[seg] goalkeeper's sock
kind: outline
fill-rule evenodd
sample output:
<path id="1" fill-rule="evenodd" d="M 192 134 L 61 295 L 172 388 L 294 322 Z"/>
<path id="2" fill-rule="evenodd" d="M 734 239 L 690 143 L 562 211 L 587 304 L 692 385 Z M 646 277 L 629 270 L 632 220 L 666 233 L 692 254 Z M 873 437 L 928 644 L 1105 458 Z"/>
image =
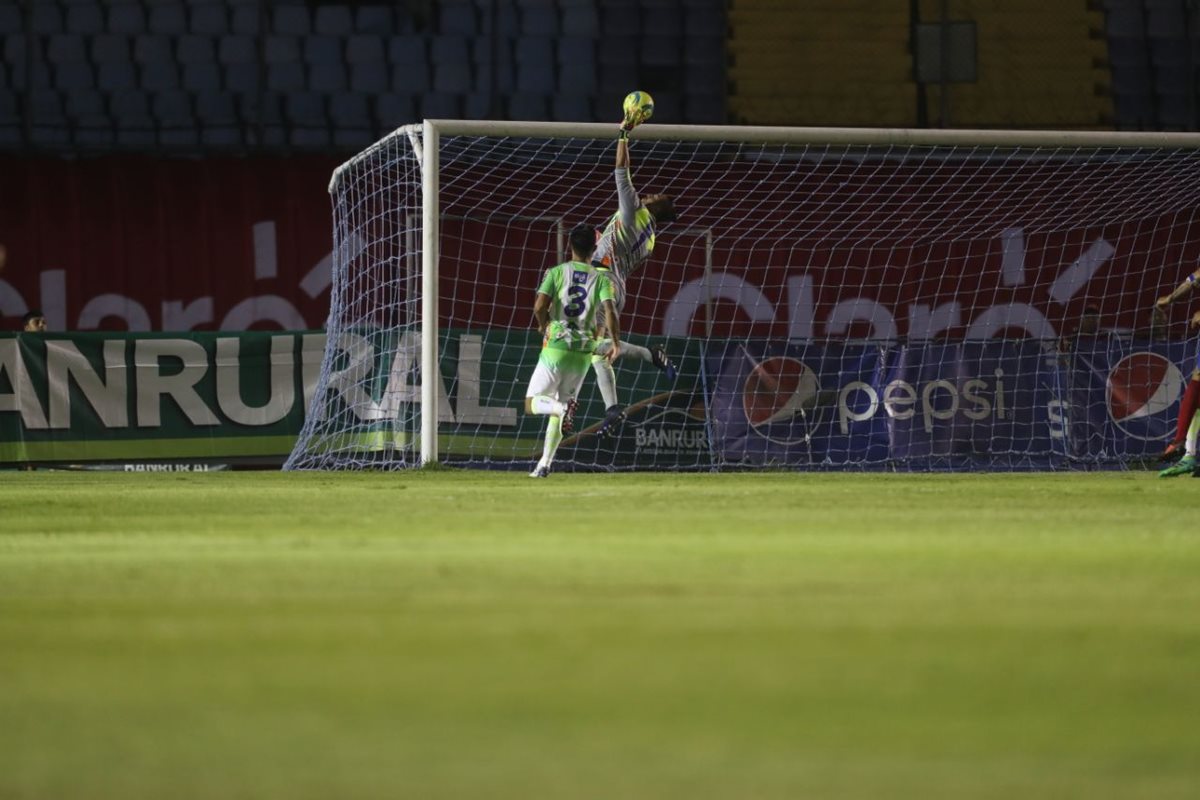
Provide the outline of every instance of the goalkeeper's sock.
<path id="1" fill-rule="evenodd" d="M 556 451 L 563 438 L 561 427 L 561 418 L 558 416 L 552 416 L 548 422 L 546 436 L 541 460 L 539 466 L 549 467 L 552 463 Z"/>
<path id="2" fill-rule="evenodd" d="M 623 358 L 626 356 L 632 356 L 648 363 L 654 364 L 653 352 L 650 349 L 636 345 L 622 342 L 620 354 L 617 358 Z"/>
<path id="3" fill-rule="evenodd" d="M 617 404 L 617 390 L 614 370 L 610 362 L 604 356 L 592 356 L 592 364 L 598 385 L 605 407 L 609 408 Z"/>
<path id="4" fill-rule="evenodd" d="M 1191 424 L 1194 415 L 1200 405 L 1200 380 L 1192 379 L 1188 382 L 1182 401 L 1177 422 L 1177 428 L 1174 440 L 1177 441 L 1185 439 L 1188 429 Z"/>
<path id="5" fill-rule="evenodd" d="M 533 413 L 540 415 L 549 415 L 559 419 L 565 412 L 565 405 L 551 397 L 542 395 L 531 397 L 531 406 Z"/>
<path id="6" fill-rule="evenodd" d="M 1197 439 L 1200 432 L 1200 412 L 1196 412 L 1193 416 L 1186 434 L 1185 455 L 1190 458 L 1194 458 L 1197 454 Z"/>

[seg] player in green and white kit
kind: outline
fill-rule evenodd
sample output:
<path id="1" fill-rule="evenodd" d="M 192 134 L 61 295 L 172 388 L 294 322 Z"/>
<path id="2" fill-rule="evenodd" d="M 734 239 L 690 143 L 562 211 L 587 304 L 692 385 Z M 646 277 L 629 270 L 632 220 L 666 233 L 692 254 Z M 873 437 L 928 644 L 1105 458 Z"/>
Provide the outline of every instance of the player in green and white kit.
<path id="1" fill-rule="evenodd" d="M 639 199 L 630 176 L 628 141 L 629 132 L 642 120 L 629 114 L 622 123 L 616 153 L 615 179 L 618 195 L 619 209 L 607 222 L 599 238 L 593 260 L 594 264 L 608 272 L 614 284 L 617 312 L 624 311 L 627 278 L 644 264 L 654 249 L 657 225 L 674 221 L 676 217 L 672 199 L 664 194 L 649 195 Z M 611 358 L 593 357 L 592 363 L 606 409 L 606 417 L 600 433 L 614 435 L 624 418 L 624 409 L 618 402 L 615 375 Z M 652 364 L 666 373 L 668 380 L 675 380 L 675 368 L 660 347 L 648 348 L 627 344 L 622 349 L 622 355 L 632 355 Z"/>
<path id="2" fill-rule="evenodd" d="M 613 288 L 608 272 L 597 269 L 590 261 L 595 247 L 594 228 L 579 224 L 569 233 L 573 260 L 557 265 L 546 272 L 539 288 L 534 307 L 534 314 L 538 329 L 543 336 L 543 346 L 526 394 L 526 412 L 550 416 L 542 456 L 529 477 L 548 477 L 555 453 L 565 433 L 570 432 L 577 403 L 576 397 L 593 356 L 610 361 L 621 354 L 618 319 Z M 597 339 L 598 316 L 602 312 L 608 338 Z"/>

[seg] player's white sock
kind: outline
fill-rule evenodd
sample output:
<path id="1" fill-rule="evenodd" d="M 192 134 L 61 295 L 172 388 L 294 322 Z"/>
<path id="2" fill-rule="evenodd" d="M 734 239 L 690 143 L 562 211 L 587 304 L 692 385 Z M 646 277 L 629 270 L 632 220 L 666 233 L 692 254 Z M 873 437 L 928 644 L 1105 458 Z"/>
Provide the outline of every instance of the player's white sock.
<path id="1" fill-rule="evenodd" d="M 1200 433 L 1200 410 L 1193 416 L 1186 433 L 1185 456 L 1194 458 L 1197 454 L 1197 440 Z"/>
<path id="2" fill-rule="evenodd" d="M 617 390 L 614 370 L 610 362 L 602 356 L 593 356 L 592 364 L 606 410 L 617 404 Z"/>
<path id="3" fill-rule="evenodd" d="M 556 451 L 563 438 L 561 430 L 561 416 L 552 416 L 548 422 L 542 458 L 539 463 L 539 466 L 550 466 L 553 460 Z"/>
<path id="4" fill-rule="evenodd" d="M 557 418 L 561 417 L 565 412 L 565 405 L 557 400 L 548 396 L 538 395 L 531 398 L 531 406 L 533 413 L 541 415 L 550 415 Z"/>
<path id="5" fill-rule="evenodd" d="M 640 346 L 621 342 L 620 351 L 618 358 L 623 358 L 627 356 L 635 357 L 648 363 L 653 363 L 653 356 L 650 349 Z"/>

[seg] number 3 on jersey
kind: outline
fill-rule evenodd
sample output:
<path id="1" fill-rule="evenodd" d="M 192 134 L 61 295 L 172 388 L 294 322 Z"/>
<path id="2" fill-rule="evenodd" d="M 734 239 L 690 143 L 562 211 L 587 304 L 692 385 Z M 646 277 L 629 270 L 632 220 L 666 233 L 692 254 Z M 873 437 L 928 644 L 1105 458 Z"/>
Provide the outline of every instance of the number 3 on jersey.
<path id="1" fill-rule="evenodd" d="M 573 285 L 567 288 L 567 298 L 569 302 L 565 305 L 563 312 L 566 317 L 574 319 L 580 317 L 585 311 L 587 307 L 587 289 L 583 286 L 577 285 Z"/>

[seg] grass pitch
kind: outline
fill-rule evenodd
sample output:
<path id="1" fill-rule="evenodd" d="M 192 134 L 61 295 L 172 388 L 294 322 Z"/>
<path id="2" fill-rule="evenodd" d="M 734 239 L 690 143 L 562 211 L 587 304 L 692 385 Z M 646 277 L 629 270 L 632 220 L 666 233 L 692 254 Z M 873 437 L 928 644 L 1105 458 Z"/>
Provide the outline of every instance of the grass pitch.
<path id="1" fill-rule="evenodd" d="M 1145 474 L 1027 475 L 558 475 L 545 482 L 508 474 L 76 474 L 0 473 L 0 797 L 7 798 L 983 798 L 1194 798 L 1200 795 L 1200 537 L 1190 525 L 1200 481 L 1162 481 Z"/>

